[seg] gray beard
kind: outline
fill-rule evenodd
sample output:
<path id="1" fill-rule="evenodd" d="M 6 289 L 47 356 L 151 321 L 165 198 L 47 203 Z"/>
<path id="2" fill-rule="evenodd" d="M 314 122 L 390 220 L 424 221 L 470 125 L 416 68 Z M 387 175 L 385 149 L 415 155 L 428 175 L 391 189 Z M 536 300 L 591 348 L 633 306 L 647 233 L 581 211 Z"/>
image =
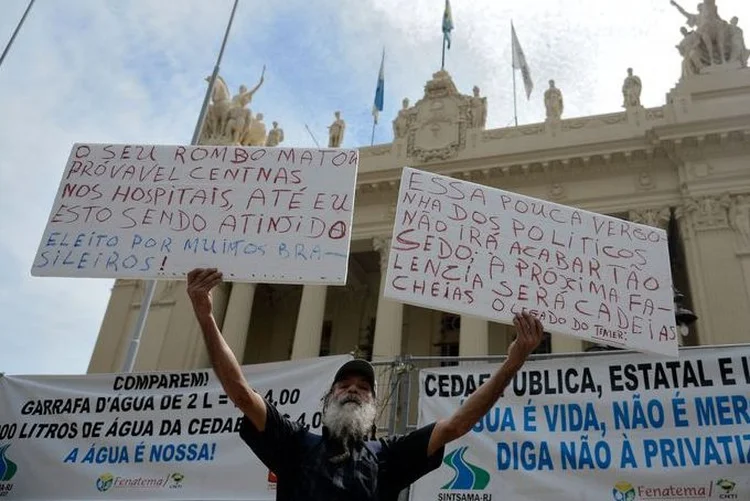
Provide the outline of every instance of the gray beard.
<path id="1" fill-rule="evenodd" d="M 341 400 L 331 400 L 324 411 L 322 418 L 322 423 L 332 435 L 340 440 L 345 444 L 349 444 L 353 440 L 365 438 L 370 431 L 376 416 L 376 405 L 373 399 L 366 403 L 360 403 L 353 400 L 348 400 L 352 397 L 345 397 Z"/>

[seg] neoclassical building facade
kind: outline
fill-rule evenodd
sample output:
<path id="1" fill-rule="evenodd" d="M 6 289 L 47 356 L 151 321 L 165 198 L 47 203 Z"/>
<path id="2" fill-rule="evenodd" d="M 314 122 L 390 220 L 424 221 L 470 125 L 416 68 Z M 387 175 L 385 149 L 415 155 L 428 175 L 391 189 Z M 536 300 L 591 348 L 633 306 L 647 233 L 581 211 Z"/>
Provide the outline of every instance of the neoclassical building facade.
<path id="1" fill-rule="evenodd" d="M 681 343 L 691 346 L 748 342 L 746 326 L 750 324 L 750 71 L 742 60 L 697 66 L 694 52 L 686 52 L 683 75 L 659 107 L 645 108 L 639 104 L 640 82 L 625 81 L 623 110 L 615 113 L 575 118 L 561 117 L 561 95 L 547 93 L 548 119 L 542 123 L 495 129 L 485 129 L 487 102 L 476 90 L 463 95 L 446 72 L 438 72 L 426 83 L 423 96 L 411 106 L 407 100 L 393 123 L 393 142 L 361 148 L 347 286 L 243 284 L 224 284 L 215 294 L 215 316 L 229 345 L 243 365 L 356 351 L 373 360 L 389 360 L 402 354 L 478 356 L 504 354 L 513 336 L 510 326 L 397 303 L 381 296 L 402 166 L 409 166 L 666 229 L 670 242 L 670 258 L 675 286 L 685 295 L 684 304 L 699 317 Z M 182 281 L 160 281 L 153 299 L 134 370 L 174 370 L 206 367 L 210 363 Z M 90 363 L 89 372 L 115 372 L 121 370 L 144 291 L 143 282 L 119 279 L 114 286 Z M 540 347 L 541 351 L 576 352 L 586 349 L 586 342 L 555 335 Z"/>

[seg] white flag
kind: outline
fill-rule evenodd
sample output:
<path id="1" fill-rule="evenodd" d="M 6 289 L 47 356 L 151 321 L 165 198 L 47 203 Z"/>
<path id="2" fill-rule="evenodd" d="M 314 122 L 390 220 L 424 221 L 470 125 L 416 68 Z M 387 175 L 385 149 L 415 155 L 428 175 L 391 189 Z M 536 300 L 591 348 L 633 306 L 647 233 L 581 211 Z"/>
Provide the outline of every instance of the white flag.
<path id="1" fill-rule="evenodd" d="M 511 22 L 512 32 L 512 67 L 515 69 L 520 69 L 521 71 L 527 98 L 528 100 L 533 89 L 533 83 L 531 77 L 529 68 L 524 54 L 516 35 L 516 33 L 512 23 Z"/>

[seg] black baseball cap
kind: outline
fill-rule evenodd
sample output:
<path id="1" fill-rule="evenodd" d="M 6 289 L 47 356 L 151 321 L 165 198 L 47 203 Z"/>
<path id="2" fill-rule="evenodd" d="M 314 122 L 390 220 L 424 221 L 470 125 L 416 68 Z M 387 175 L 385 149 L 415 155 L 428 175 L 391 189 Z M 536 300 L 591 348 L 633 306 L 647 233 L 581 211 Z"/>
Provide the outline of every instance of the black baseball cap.
<path id="1" fill-rule="evenodd" d="M 356 374 L 364 377 L 371 386 L 373 395 L 376 393 L 376 388 L 374 368 L 367 360 L 361 359 L 355 359 L 349 361 L 342 365 L 336 373 L 333 382 L 335 384 L 347 376 L 352 374 Z"/>

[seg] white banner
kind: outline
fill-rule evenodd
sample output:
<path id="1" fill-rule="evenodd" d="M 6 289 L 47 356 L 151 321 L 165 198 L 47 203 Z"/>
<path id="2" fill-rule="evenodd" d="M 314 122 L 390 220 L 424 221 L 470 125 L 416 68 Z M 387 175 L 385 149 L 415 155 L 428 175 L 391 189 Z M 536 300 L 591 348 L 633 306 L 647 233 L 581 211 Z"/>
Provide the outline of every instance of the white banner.
<path id="1" fill-rule="evenodd" d="M 466 314 L 510 324 L 515 312 L 532 311 L 538 315 L 549 332 L 581 338 L 603 344 L 676 357 L 678 345 L 674 313 L 673 293 L 666 232 L 659 229 L 519 195 L 501 190 L 405 167 L 402 174 L 384 295 L 398 301 L 459 314 Z"/>
<path id="2" fill-rule="evenodd" d="M 494 407 L 468 435 L 447 446 L 443 466 L 415 484 L 412 499 L 418 501 L 596 501 L 750 499 L 750 346 L 682 350 L 679 360 L 669 358 L 644 360 L 643 355 L 611 353 L 528 362 Z M 464 366 L 421 370 L 420 375 L 419 425 L 451 415 L 468 395 L 495 372 L 498 365 L 472 364 Z"/>
<path id="3" fill-rule="evenodd" d="M 179 146 L 76 144 L 72 149 L 32 269 L 32 276 L 46 276 L 155 279 L 182 277 L 195 267 L 217 267 L 230 282 L 346 284 L 358 159 L 358 150 L 282 148 L 259 148 L 224 146 Z"/>
<path id="4" fill-rule="evenodd" d="M 275 479 L 238 435 L 241 414 L 224 394 L 212 370 L 177 373 L 171 372 L 69 376 L 0 377 L 0 497 L 10 500 L 183 499 L 204 500 L 275 500 Z M 351 356 L 333 356 L 312 359 L 247 366 L 242 368 L 251 385 L 292 419 L 310 425 L 310 431 L 321 432 L 321 398 L 330 386 L 336 370 Z"/>

